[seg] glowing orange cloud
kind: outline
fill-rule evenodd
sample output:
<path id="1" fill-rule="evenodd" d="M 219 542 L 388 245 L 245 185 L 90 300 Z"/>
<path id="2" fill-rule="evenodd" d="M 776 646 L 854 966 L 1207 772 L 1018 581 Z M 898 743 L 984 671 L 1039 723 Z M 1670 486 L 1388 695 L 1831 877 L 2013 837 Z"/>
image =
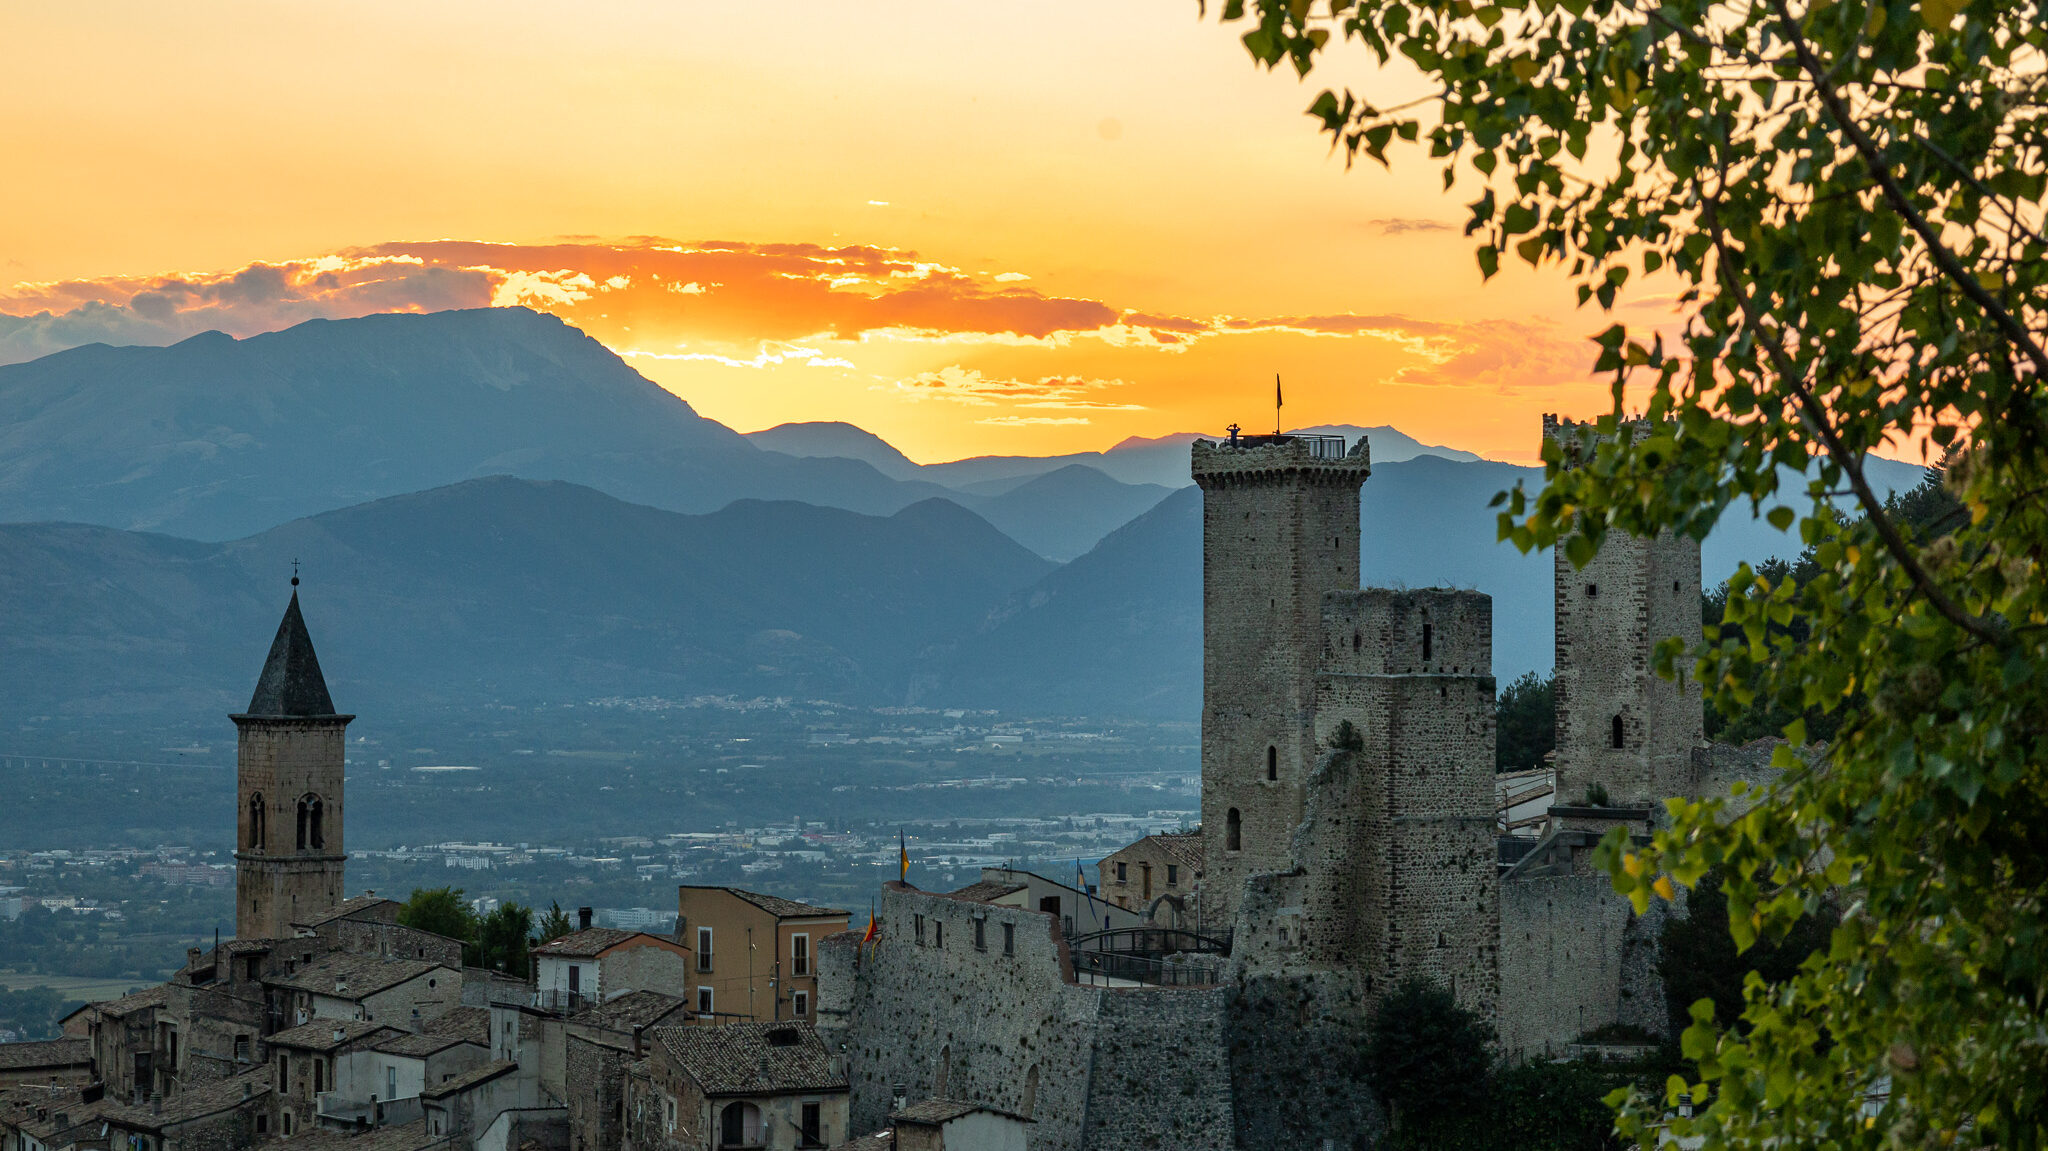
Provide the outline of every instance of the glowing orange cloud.
<path id="1" fill-rule="evenodd" d="M 314 318 L 480 306 L 526 306 L 551 312 L 593 334 L 705 413 L 745 429 L 796 419 L 839 418 L 862 424 L 928 459 L 992 450 L 1045 450 L 1217 426 L 1244 415 L 1245 381 L 1266 379 L 1275 363 L 1290 368 L 1300 423 L 1400 421 L 1416 433 L 1472 443 L 1475 420 L 1456 395 L 1476 391 L 1523 401 L 1513 407 L 1555 406 L 1542 392 L 1585 387 L 1593 347 L 1540 321 L 1420 319 L 1398 314 L 1329 314 L 1206 318 L 1042 291 L 1029 271 L 974 272 L 920 253 L 866 245 L 636 240 L 516 245 L 453 240 L 395 243 L 220 272 L 19 285 L 0 295 L 0 360 L 17 361 L 86 342 L 167 343 L 212 327 L 241 337 Z M 1480 445 L 1513 456 L 1528 432 L 1503 416 L 1500 442 Z"/>

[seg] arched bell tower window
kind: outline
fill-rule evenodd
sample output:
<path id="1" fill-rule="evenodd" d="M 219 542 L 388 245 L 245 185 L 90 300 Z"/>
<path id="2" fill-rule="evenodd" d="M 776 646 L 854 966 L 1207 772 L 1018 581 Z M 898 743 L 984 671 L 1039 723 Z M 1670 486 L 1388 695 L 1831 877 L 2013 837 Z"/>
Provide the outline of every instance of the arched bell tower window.
<path id="1" fill-rule="evenodd" d="M 1226 849 L 1230 851 L 1241 851 L 1241 817 L 1239 809 L 1233 807 L 1228 810 L 1226 818 Z"/>
<path id="2" fill-rule="evenodd" d="M 261 850 L 265 844 L 265 811 L 262 793 L 253 793 L 249 801 L 249 811 L 247 847 L 252 850 Z"/>
<path id="3" fill-rule="evenodd" d="M 309 793 L 297 802 L 297 849 L 302 850 L 324 848 L 323 820 L 324 804 L 318 795 Z"/>
<path id="4" fill-rule="evenodd" d="M 1611 747 L 1615 749 L 1623 749 L 1625 745 L 1625 733 L 1623 717 L 1617 713 L 1611 720 Z"/>

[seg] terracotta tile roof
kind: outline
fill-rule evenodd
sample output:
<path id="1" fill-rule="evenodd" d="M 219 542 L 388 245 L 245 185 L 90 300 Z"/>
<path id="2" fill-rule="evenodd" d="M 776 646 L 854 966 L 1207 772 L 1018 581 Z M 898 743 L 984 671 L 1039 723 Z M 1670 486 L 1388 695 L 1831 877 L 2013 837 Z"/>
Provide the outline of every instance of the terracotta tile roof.
<path id="1" fill-rule="evenodd" d="M 323 957 L 290 974 L 274 974 L 264 978 L 267 984 L 334 997 L 359 999 L 438 970 L 451 979 L 459 979 L 459 975 L 431 961 L 401 959 L 334 953 Z"/>
<path id="2" fill-rule="evenodd" d="M 613 928 L 588 928 L 556 939 L 531 950 L 533 956 L 550 956 L 571 958 L 594 957 L 615 946 L 646 934 L 638 931 Z"/>
<path id="3" fill-rule="evenodd" d="M 164 1005 L 168 996 L 168 985 L 160 985 L 131 993 L 118 999 L 95 1005 L 102 1014 L 119 1017 L 128 1015 L 144 1009 Z"/>
<path id="4" fill-rule="evenodd" d="M 971 1102 L 938 1098 L 931 1098 L 890 1113 L 891 1122 L 924 1125 L 939 1125 L 979 1111 L 992 1109 Z"/>
<path id="5" fill-rule="evenodd" d="M 90 1040 L 82 1038 L 61 1038 L 57 1040 L 0 1044 L 0 1070 L 15 1071 L 90 1064 Z"/>
<path id="6" fill-rule="evenodd" d="M 597 1026 L 620 1031 L 652 1025 L 673 1012 L 688 1007 L 684 999 L 652 991 L 634 990 L 592 1006 L 570 1017 L 570 1022 Z"/>
<path id="7" fill-rule="evenodd" d="M 455 1095 L 504 1075 L 518 1070 L 518 1062 L 510 1060 L 499 1060 L 481 1065 L 452 1079 L 426 1087 L 421 1093 L 423 1099 L 440 1099 Z"/>
<path id="8" fill-rule="evenodd" d="M 325 1052 L 349 1045 L 380 1032 L 402 1033 L 399 1029 L 388 1025 L 368 1021 L 345 1019 L 317 1018 L 309 1022 L 272 1035 L 267 1041 L 270 1045 Z"/>
<path id="9" fill-rule="evenodd" d="M 982 880 L 947 894 L 952 897 L 987 903 L 991 902 L 1025 889 L 1026 884 L 994 880 Z"/>
<path id="10" fill-rule="evenodd" d="M 488 1008 L 473 1006 L 458 1006 L 425 1020 L 421 1029 L 425 1034 L 449 1036 L 488 1047 L 490 1042 L 490 1013 Z"/>
<path id="11" fill-rule="evenodd" d="M 256 1103 L 272 1092 L 273 1070 L 265 1065 L 229 1078 L 205 1081 L 185 1088 L 163 1100 L 160 1114 L 150 1104 L 132 1105 L 103 1101 L 101 1114 L 105 1121 L 128 1129 L 155 1131 Z"/>
<path id="12" fill-rule="evenodd" d="M 486 1047 L 487 1043 L 464 1036 L 450 1035 L 400 1033 L 391 1037 L 379 1039 L 373 1046 L 374 1051 L 400 1056 L 423 1059 L 446 1049 L 463 1044 Z"/>
<path id="13" fill-rule="evenodd" d="M 718 1026 L 658 1027 L 654 1033 L 658 1043 L 707 1096 L 762 1095 L 817 1091 L 845 1091 L 849 1083 L 843 1069 L 837 1069 L 811 1024 L 789 1022 L 747 1022 Z"/>
<path id="14" fill-rule="evenodd" d="M 314 928 L 338 919 L 353 917 L 361 913 L 387 904 L 397 906 L 398 901 L 375 895 L 362 895 L 345 900 L 340 904 L 312 915 L 308 918 L 294 921 L 293 926 Z M 395 922 L 395 914 L 391 921 Z"/>
<path id="15" fill-rule="evenodd" d="M 725 891 L 781 919 L 825 917 L 850 915 L 846 910 L 806 904 L 798 901 L 732 887 L 681 885 L 694 890 Z"/>
<path id="16" fill-rule="evenodd" d="M 1205 850 L 1201 835 L 1196 832 L 1159 834 L 1150 837 L 1170 856 L 1191 869 L 1202 870 L 1205 860 Z"/>

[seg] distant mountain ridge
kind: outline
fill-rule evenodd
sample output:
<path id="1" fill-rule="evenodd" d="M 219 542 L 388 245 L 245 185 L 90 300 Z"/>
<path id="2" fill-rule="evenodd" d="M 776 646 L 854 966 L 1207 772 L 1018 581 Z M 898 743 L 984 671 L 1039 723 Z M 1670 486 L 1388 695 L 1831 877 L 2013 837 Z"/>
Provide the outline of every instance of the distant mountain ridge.
<path id="1" fill-rule="evenodd" d="M 916 464 L 879 436 L 844 422 L 787 423 L 746 435 L 758 445 L 795 456 L 856 458 L 897 479 L 933 481 L 963 493 L 995 495 L 1037 476 L 1076 465 L 1088 466 L 1126 484 L 1154 484 L 1170 489 L 1189 485 L 1188 445 L 1198 438 L 1220 438 L 1224 431 L 1175 433 L 1157 437 L 1129 437 L 1105 451 L 1041 456 L 984 456 L 924 465 Z M 1371 437 L 1374 462 L 1400 462 L 1424 455 L 1469 462 L 1482 460 L 1476 453 L 1423 443 L 1390 426 L 1325 425 L 1292 431 L 1340 435 L 1353 442 L 1362 435 Z"/>
<path id="2" fill-rule="evenodd" d="M 738 501 L 717 512 L 690 516 L 629 504 L 576 484 L 491 477 L 322 514 L 224 544 L 75 524 L 0 524 L 0 593 L 12 607 L 0 617 L 0 708 L 13 715 L 238 711 L 261 664 L 261 638 L 275 627 L 291 558 L 304 561 L 303 606 L 337 705 L 352 711 L 434 704 L 736 693 L 894 702 L 929 649 L 981 627 L 992 607 L 1054 567 L 947 500 L 923 501 L 883 518 L 793 502 Z"/>

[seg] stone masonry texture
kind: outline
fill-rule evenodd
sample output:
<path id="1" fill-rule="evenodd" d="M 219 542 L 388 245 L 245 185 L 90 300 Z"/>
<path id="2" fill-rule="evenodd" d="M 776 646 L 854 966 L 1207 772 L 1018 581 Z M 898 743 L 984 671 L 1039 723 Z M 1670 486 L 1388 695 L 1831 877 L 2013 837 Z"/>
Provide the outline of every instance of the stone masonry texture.
<path id="1" fill-rule="evenodd" d="M 351 717 L 285 718 L 237 716 L 238 739 L 237 866 L 236 938 L 291 938 L 295 920 L 342 903 L 344 870 L 343 812 L 344 732 Z M 322 805 L 322 845 L 298 847 L 297 811 L 300 799 L 317 796 Z M 263 812 L 260 830 L 252 816 L 252 801 Z"/>
<path id="2" fill-rule="evenodd" d="M 1192 473 L 1204 499 L 1204 696 L 1201 765 L 1205 867 L 1203 923 L 1228 923 L 1246 875 L 1286 868 L 1288 841 L 1301 818 L 1304 788 L 1314 761 L 1314 675 L 1320 643 L 1323 592 L 1358 587 L 1360 486 L 1371 471 L 1364 439 L 1341 459 L 1317 459 L 1304 441 L 1193 444 Z"/>
<path id="3" fill-rule="evenodd" d="M 1586 569 L 1574 569 L 1562 544 L 1554 549 L 1555 597 L 1557 792 L 1560 802 L 1579 803 L 1595 785 L 1604 787 L 1613 806 L 1661 808 L 1662 799 L 1692 792 L 1692 757 L 1704 738 L 1700 687 L 1687 676 L 1675 683 L 1658 677 L 1651 668 L 1652 649 L 1666 637 L 1696 642 L 1702 627 L 1699 541 L 1666 532 L 1650 541 L 1611 531 Z M 1569 447 L 1579 444 L 1586 425 L 1546 415 L 1544 435 Z M 1626 425 L 1623 434 L 1647 436 L 1647 424 Z M 1620 747 L 1613 737 L 1619 719 Z"/>

